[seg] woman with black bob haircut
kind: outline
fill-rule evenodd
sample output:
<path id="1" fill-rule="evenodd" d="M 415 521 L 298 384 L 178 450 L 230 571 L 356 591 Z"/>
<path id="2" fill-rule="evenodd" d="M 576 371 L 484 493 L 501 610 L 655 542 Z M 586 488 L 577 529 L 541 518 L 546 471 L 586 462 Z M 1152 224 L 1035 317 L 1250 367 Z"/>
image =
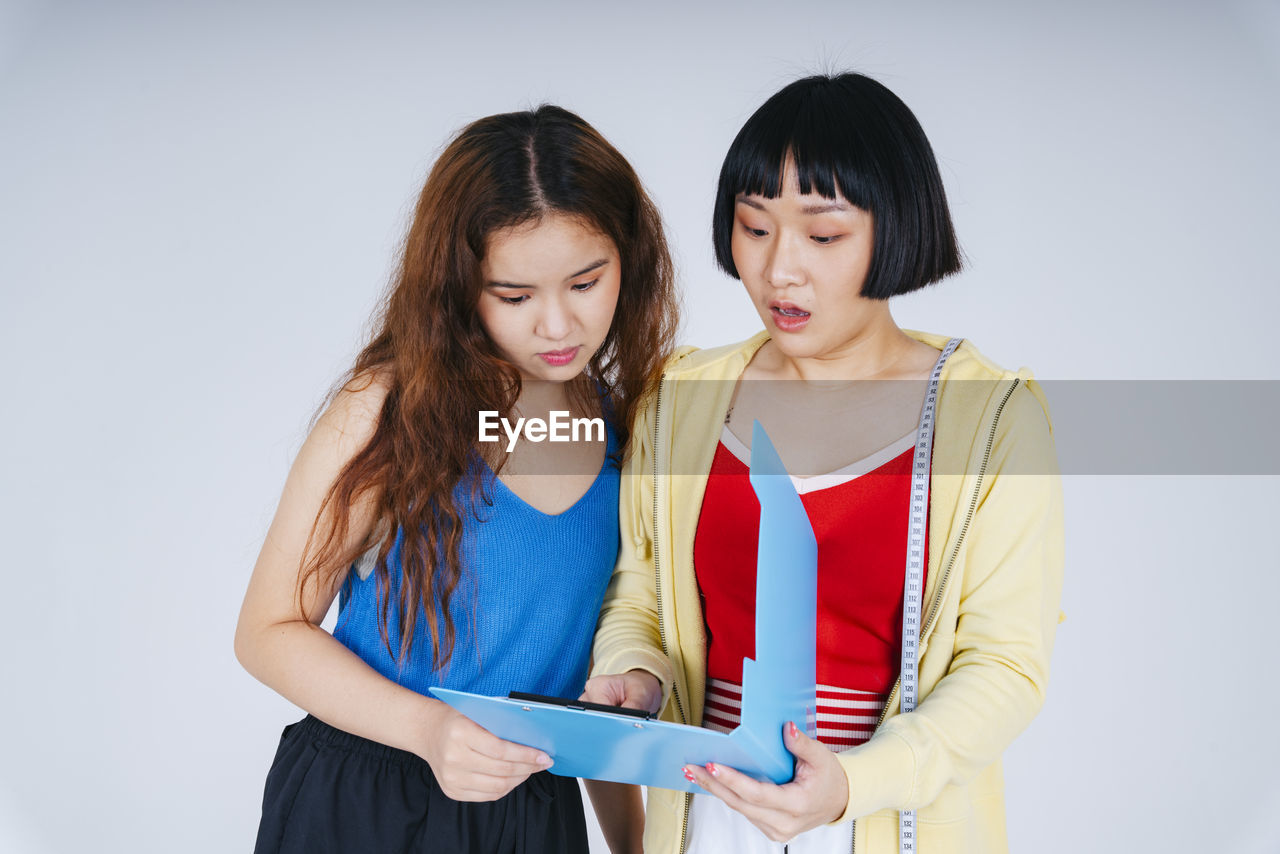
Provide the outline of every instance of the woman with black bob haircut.
<path id="1" fill-rule="evenodd" d="M 836 77 L 813 76 L 792 83 L 770 98 L 741 128 L 723 162 L 713 214 L 713 237 L 718 265 L 736 279 L 740 278 L 730 246 L 739 194 L 776 198 L 782 193 L 783 165 L 792 160 L 801 194 L 815 193 L 826 199 L 843 198 L 871 214 L 875 222 L 872 261 L 860 295 L 879 300 L 914 291 L 961 270 L 962 262 L 934 154 L 919 122 L 903 102 L 879 82 L 858 74 L 843 74 Z"/>
<path id="2" fill-rule="evenodd" d="M 890 315 L 889 297 L 923 288 L 959 270 L 962 262 L 933 151 L 912 112 L 886 87 L 860 74 L 799 79 L 770 98 L 739 131 L 723 163 L 715 205 L 713 233 L 719 265 L 740 282 L 766 328 L 743 343 L 675 355 L 636 426 L 620 507 L 623 546 L 596 632 L 587 700 L 660 710 L 664 719 L 729 731 L 742 720 L 742 660 L 755 657 L 755 580 L 760 510 L 747 478 L 753 421 L 764 426 L 793 479 L 817 538 L 817 612 L 816 643 L 817 720 L 786 723 L 780 737 L 795 759 L 795 778 L 782 786 L 758 781 L 718 763 L 682 768 L 698 795 L 653 788 L 648 792 L 644 851 L 661 854 L 858 852 L 1006 852 L 1000 755 L 1042 705 L 1058 612 L 1062 569 L 1061 494 L 1047 405 L 1030 372 L 999 369 L 964 339 L 903 330 Z"/>

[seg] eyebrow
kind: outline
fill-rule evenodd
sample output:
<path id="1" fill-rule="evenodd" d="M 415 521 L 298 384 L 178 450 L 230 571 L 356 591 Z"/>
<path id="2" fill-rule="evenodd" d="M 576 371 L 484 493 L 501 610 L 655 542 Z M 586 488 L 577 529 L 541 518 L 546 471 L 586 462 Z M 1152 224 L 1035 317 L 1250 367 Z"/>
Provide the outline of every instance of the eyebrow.
<path id="1" fill-rule="evenodd" d="M 596 270 L 608 264 L 608 258 L 602 258 L 595 261 L 578 271 L 565 278 L 565 282 Z M 499 287 L 503 288 L 522 289 L 536 289 L 536 285 L 514 283 L 499 281 L 491 281 L 486 284 L 486 287 L 493 288 Z"/>
<path id="2" fill-rule="evenodd" d="M 801 212 L 808 215 L 812 215 L 835 211 L 848 211 L 852 209 L 852 205 L 839 200 L 832 201 L 819 204 L 809 205 L 802 208 Z M 765 210 L 764 205 L 750 198 L 739 196 L 735 201 L 761 211 Z"/>
<path id="3" fill-rule="evenodd" d="M 821 204 L 809 205 L 802 208 L 802 212 L 806 214 L 817 214 L 834 211 L 847 211 L 852 209 L 852 206 L 844 202 L 835 200 Z"/>

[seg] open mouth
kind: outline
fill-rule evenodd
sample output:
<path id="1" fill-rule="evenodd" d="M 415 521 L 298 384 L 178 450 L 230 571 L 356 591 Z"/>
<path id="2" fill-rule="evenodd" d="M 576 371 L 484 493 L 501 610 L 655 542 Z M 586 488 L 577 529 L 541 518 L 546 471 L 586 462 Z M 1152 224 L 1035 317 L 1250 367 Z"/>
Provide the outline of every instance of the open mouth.
<path id="1" fill-rule="evenodd" d="M 782 332 L 797 332 L 804 328 L 811 317 L 810 313 L 790 303 L 775 303 L 770 304 L 770 309 L 773 319 L 774 326 Z"/>

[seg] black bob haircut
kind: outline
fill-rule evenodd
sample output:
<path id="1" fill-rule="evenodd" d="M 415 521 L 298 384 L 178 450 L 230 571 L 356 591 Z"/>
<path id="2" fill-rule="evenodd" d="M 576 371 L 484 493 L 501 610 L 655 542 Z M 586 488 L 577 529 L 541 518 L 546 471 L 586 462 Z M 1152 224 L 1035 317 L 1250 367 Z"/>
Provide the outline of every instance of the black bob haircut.
<path id="1" fill-rule="evenodd" d="M 922 288 L 960 270 L 962 262 L 941 179 L 932 149 L 916 117 L 895 94 L 878 82 L 860 74 L 846 73 L 835 76 L 817 75 L 794 81 L 767 100 L 747 121 L 731 144 L 721 170 L 713 214 L 713 238 L 718 265 L 733 278 L 740 278 L 730 251 L 737 195 L 746 194 L 775 198 L 781 194 L 784 165 L 789 157 L 794 160 L 800 191 L 834 199 L 839 195 L 872 215 L 874 226 L 873 255 L 861 295 L 880 300 Z"/>

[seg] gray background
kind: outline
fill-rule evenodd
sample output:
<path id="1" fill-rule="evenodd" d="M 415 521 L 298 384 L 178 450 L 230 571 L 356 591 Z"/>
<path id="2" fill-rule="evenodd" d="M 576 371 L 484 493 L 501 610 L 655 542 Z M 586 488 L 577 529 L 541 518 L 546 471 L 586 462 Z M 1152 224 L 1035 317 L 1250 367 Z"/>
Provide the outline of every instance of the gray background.
<path id="1" fill-rule="evenodd" d="M 747 336 L 759 323 L 736 284 L 714 270 L 708 234 L 714 176 L 734 132 L 766 96 L 799 74 L 828 67 L 861 69 L 889 84 L 918 114 L 939 156 L 970 268 L 946 286 L 900 300 L 894 312 L 902 325 L 969 337 L 994 360 L 1054 379 L 1280 379 L 1271 354 L 1278 297 L 1274 234 L 1280 224 L 1280 6 L 1275 3 L 747 3 L 699 4 L 486 4 L 471 12 L 422 4 L 0 3 L 0 359 L 8 366 L 0 431 L 0 536 L 6 545 L 0 772 L 0 851 L 237 851 L 251 847 L 262 785 L 280 727 L 298 713 L 238 668 L 230 645 L 239 602 L 286 471 L 320 397 L 356 352 L 426 169 L 450 132 L 472 118 L 553 100 L 580 112 L 628 155 L 662 207 L 678 259 L 687 314 L 682 340 L 706 346 Z M 1268 662 L 1276 597 L 1276 477 L 1072 476 L 1066 480 L 1068 543 L 1065 607 L 1047 708 L 1007 753 L 1009 833 L 1015 851 L 1275 851 L 1280 848 L 1275 666 Z"/>

